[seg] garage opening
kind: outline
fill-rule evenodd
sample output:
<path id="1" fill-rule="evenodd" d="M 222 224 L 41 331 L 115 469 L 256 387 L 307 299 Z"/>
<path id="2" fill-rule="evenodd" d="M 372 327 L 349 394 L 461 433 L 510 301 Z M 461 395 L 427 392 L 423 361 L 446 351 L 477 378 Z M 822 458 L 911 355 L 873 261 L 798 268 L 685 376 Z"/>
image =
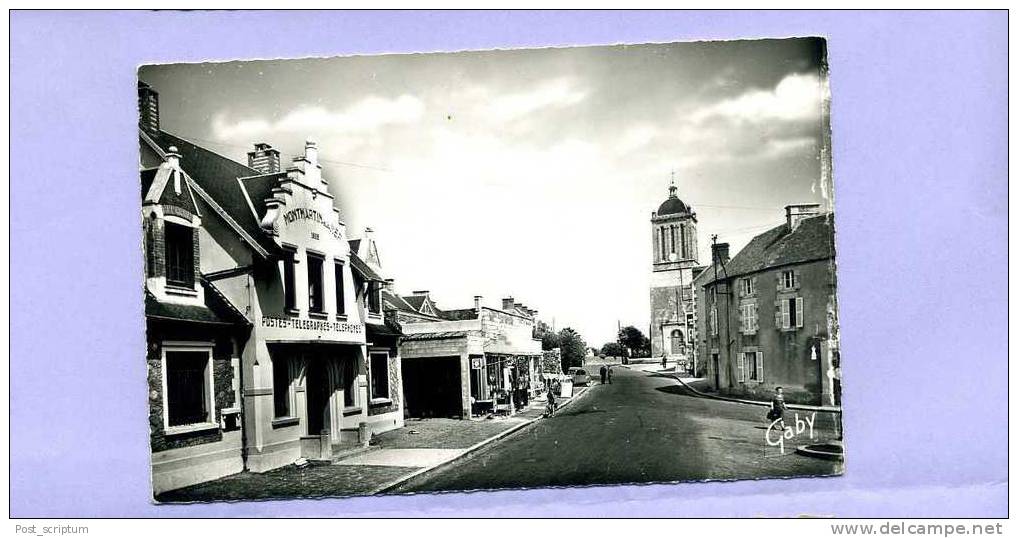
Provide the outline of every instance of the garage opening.
<path id="1" fill-rule="evenodd" d="M 402 359 L 403 381 L 407 416 L 413 418 L 462 417 L 462 407 L 460 359 L 457 355 L 453 357 L 437 357 Z"/>

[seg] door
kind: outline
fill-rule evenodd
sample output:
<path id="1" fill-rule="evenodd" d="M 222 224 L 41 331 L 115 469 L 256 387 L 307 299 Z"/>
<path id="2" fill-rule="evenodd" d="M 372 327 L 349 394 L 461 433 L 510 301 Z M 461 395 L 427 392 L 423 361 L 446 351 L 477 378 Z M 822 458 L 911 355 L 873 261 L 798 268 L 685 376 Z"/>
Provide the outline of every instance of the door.
<path id="1" fill-rule="evenodd" d="M 712 364 L 713 368 L 714 380 L 715 389 L 720 389 L 720 370 L 719 357 L 717 353 L 712 353 Z"/>
<path id="2" fill-rule="evenodd" d="M 428 357 L 424 358 L 402 359 L 403 381 L 407 415 L 414 418 L 450 417 L 461 417 L 463 413 L 462 404 L 462 394 L 459 357 Z"/>
<path id="3" fill-rule="evenodd" d="M 330 391 L 328 372 L 324 363 L 325 359 L 316 357 L 307 361 L 306 379 L 307 435 L 318 435 L 324 430 L 329 430 L 329 403 Z"/>

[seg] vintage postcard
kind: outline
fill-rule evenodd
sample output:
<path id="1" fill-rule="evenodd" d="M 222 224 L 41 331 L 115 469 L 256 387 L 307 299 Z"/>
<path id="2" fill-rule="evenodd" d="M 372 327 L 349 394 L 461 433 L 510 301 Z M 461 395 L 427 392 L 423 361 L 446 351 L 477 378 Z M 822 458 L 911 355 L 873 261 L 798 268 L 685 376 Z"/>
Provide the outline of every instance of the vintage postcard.
<path id="1" fill-rule="evenodd" d="M 151 65 L 138 72 L 141 215 L 152 487 L 156 502 L 189 502 L 840 475 L 844 466 L 828 69 L 825 39 L 799 38 Z"/>

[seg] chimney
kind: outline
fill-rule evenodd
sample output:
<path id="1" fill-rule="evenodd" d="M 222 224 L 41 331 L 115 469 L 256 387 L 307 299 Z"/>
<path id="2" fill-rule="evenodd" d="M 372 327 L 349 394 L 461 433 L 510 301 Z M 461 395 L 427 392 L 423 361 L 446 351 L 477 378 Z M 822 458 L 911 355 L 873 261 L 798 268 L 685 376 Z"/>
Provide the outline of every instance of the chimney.
<path id="1" fill-rule="evenodd" d="M 313 138 L 309 137 L 305 143 L 305 150 L 304 159 L 313 165 L 318 165 L 318 151 L 317 142 Z"/>
<path id="2" fill-rule="evenodd" d="M 429 296 L 430 291 L 426 290 L 416 290 L 412 292 L 412 296 L 425 296 L 425 297 Z"/>
<path id="3" fill-rule="evenodd" d="M 502 311 L 509 311 L 513 310 L 514 306 L 514 298 L 510 296 L 502 299 Z"/>
<path id="4" fill-rule="evenodd" d="M 715 264 L 719 261 L 726 263 L 730 260 L 729 251 L 729 243 L 717 243 L 712 245 L 712 260 Z"/>
<path id="5" fill-rule="evenodd" d="M 394 279 L 392 278 L 388 278 L 384 280 L 384 289 L 390 292 L 395 294 L 394 283 Z"/>
<path id="6" fill-rule="evenodd" d="M 159 117 L 158 93 L 147 84 L 139 80 L 138 87 L 139 127 L 146 132 L 153 135 L 158 134 L 160 128 Z"/>
<path id="7" fill-rule="evenodd" d="M 519 303 L 518 302 L 514 303 L 514 309 L 517 310 L 522 311 L 526 309 L 523 303 Z"/>
<path id="8" fill-rule="evenodd" d="M 815 216 L 820 214 L 820 203 L 804 203 L 802 204 L 791 204 L 785 206 L 786 217 L 786 221 L 789 231 L 794 231 L 802 220 L 809 217 Z"/>
<path id="9" fill-rule="evenodd" d="M 269 174 L 281 172 L 280 163 L 280 155 L 279 151 L 273 148 L 268 143 L 261 142 L 254 144 L 254 150 L 247 153 L 249 167 L 258 171 L 263 174 Z"/>
<path id="10" fill-rule="evenodd" d="M 481 301 L 483 297 L 480 295 L 476 295 L 473 297 L 474 301 L 474 309 L 476 312 L 480 312 L 481 308 Z"/>

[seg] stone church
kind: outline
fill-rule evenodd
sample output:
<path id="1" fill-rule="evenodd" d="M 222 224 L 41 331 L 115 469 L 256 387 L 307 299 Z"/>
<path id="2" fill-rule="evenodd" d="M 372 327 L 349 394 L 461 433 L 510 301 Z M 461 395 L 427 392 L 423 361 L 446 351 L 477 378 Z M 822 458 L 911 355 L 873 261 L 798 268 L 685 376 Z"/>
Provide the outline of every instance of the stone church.
<path id="1" fill-rule="evenodd" d="M 669 196 L 651 216 L 653 251 L 650 291 L 651 324 L 649 337 L 651 341 L 651 358 L 658 363 L 664 355 L 670 364 L 676 363 L 679 369 L 693 369 L 695 333 L 695 296 L 692 285 L 694 279 L 704 268 L 698 263 L 697 242 L 697 218 L 694 210 L 677 197 L 677 188 L 673 181 L 669 188 Z"/>

